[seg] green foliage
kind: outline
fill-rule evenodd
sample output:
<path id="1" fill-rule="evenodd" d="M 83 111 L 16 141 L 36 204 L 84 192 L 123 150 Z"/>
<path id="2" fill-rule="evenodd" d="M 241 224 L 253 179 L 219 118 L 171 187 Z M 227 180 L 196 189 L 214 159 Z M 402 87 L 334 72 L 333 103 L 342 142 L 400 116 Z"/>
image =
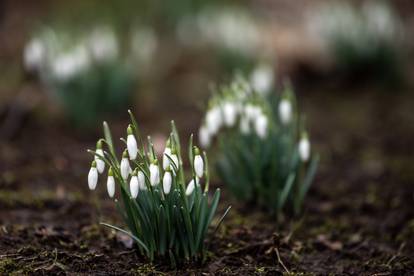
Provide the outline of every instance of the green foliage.
<path id="1" fill-rule="evenodd" d="M 106 165 L 111 168 L 109 174 L 114 176 L 119 192 L 120 202 L 115 200 L 116 205 L 125 222 L 128 227 L 129 231 L 102 222 L 102 224 L 129 235 L 135 242 L 140 252 L 148 257 L 151 261 L 168 256 L 173 267 L 185 261 L 203 260 L 205 253 L 205 239 L 218 205 L 220 197 L 220 189 L 216 190 L 211 200 L 209 200 L 208 189 L 208 179 L 207 159 L 205 154 L 203 159 L 204 165 L 203 174 L 205 181 L 203 190 L 200 179 L 196 177 L 193 159 L 198 149 L 192 145 L 192 136 L 189 143 L 189 155 L 191 167 L 191 178 L 196 184 L 193 191 L 186 187 L 179 137 L 173 121 L 172 130 L 167 145 L 171 150 L 171 154 L 164 153 L 163 158 L 167 157 L 170 162 L 169 167 L 165 168 L 163 162 L 158 162 L 150 136 L 146 148 L 144 147 L 136 121 L 131 112 L 130 134 L 138 141 L 138 153 L 136 159 L 131 160 L 131 173 L 125 180 L 122 176 L 122 166 L 115 154 L 115 150 L 108 125 L 104 122 L 104 130 L 105 138 L 97 145 L 105 144 L 106 148 L 101 155 L 94 151 L 89 151 L 97 158 L 104 161 Z M 132 184 L 129 188 L 128 181 L 139 172 L 143 172 L 145 179 L 135 199 L 132 194 Z M 162 178 L 167 172 L 172 175 L 171 190 L 166 192 Z M 156 183 L 152 182 L 152 165 L 157 166 L 161 180 Z M 177 157 L 178 165 L 174 159 L 174 153 Z M 128 155 L 124 152 L 123 158 Z M 219 224 L 227 213 L 226 211 Z M 127 140 L 121 140 L 128 144 Z"/>
<path id="2" fill-rule="evenodd" d="M 300 142 L 307 137 L 298 114 L 295 97 L 290 87 L 286 86 L 281 94 L 266 94 L 251 90 L 247 83 L 240 79 L 227 86 L 221 87 L 210 101 L 209 109 L 207 113 L 205 123 L 200 130 L 200 136 L 206 131 L 210 137 L 217 136 L 217 153 L 215 157 L 217 174 L 229 188 L 236 198 L 242 201 L 257 204 L 269 210 L 278 214 L 287 209 L 293 210 L 296 214 L 300 212 L 304 198 L 312 182 L 318 163 L 318 155 L 301 157 Z M 281 122 L 279 106 L 282 100 L 288 101 L 292 106 L 289 122 Z M 225 105 L 230 103 L 237 107 L 237 119 L 234 124 L 229 125 L 221 122 L 226 121 L 226 110 Z M 208 119 L 210 112 L 214 112 L 216 108 L 220 109 L 222 118 L 218 119 L 219 128 L 225 128 L 214 132 L 215 126 L 209 126 L 213 121 Z M 266 116 L 268 123 L 263 130 L 258 123 L 260 116 Z M 247 120 L 247 125 L 243 126 L 244 120 Z M 257 112 L 250 112 L 253 107 Z M 266 131 L 265 136 L 262 131 Z"/>

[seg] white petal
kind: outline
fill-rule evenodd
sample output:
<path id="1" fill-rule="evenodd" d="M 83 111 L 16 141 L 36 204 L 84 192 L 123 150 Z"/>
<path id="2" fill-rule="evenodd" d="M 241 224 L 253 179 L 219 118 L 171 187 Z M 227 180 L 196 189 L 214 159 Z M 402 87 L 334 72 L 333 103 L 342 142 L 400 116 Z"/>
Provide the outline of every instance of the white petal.
<path id="1" fill-rule="evenodd" d="M 192 194 L 194 190 L 195 186 L 194 179 L 192 179 L 189 183 L 186 189 L 186 195 L 188 196 Z"/>
<path id="2" fill-rule="evenodd" d="M 108 176 L 107 183 L 107 191 L 110 198 L 114 197 L 115 191 L 115 181 L 113 176 Z"/>
<path id="3" fill-rule="evenodd" d="M 172 182 L 172 178 L 171 173 L 167 171 L 168 172 L 165 172 L 163 179 L 163 189 L 165 194 L 169 194 L 171 187 Z"/>
<path id="4" fill-rule="evenodd" d="M 153 164 L 151 164 L 150 167 L 150 182 L 152 186 L 154 186 L 158 184 L 160 180 L 159 177 L 159 169 L 157 165 Z"/>
<path id="5" fill-rule="evenodd" d="M 96 168 L 95 167 L 91 167 L 89 172 L 88 175 L 88 185 L 90 190 L 94 190 L 96 187 L 98 179 L 98 172 Z"/>
<path id="6" fill-rule="evenodd" d="M 97 168 L 97 169 L 100 174 L 103 173 L 103 172 L 105 168 L 105 162 L 101 159 L 98 157 L 98 155 L 103 156 L 104 156 L 103 150 L 102 149 L 98 149 L 96 150 L 97 156 L 96 154 L 94 158 L 96 162 Z"/>
<path id="7" fill-rule="evenodd" d="M 139 190 L 139 184 L 138 177 L 134 175 L 134 176 L 131 177 L 130 184 L 130 190 L 132 198 L 134 198 L 134 199 L 138 196 Z"/>
<path id="8" fill-rule="evenodd" d="M 170 159 L 166 156 L 171 156 L 171 148 L 167 147 L 168 148 L 165 148 L 163 156 L 163 169 L 165 170 L 169 167 L 170 163 Z"/>
<path id="9" fill-rule="evenodd" d="M 137 156 L 138 151 L 137 142 L 134 136 L 134 135 L 131 134 L 127 136 L 127 146 L 128 152 L 130 159 L 131 160 L 135 160 Z"/>
<path id="10" fill-rule="evenodd" d="M 282 123 L 286 125 L 287 124 L 291 121 L 292 115 L 292 106 L 289 100 L 285 99 L 282 99 L 278 106 L 279 116 Z"/>
<path id="11" fill-rule="evenodd" d="M 264 115 L 260 115 L 262 116 L 257 117 L 255 121 L 255 128 L 257 136 L 258 136 L 262 139 L 264 139 L 267 135 L 268 120 L 266 116 Z"/>
<path id="12" fill-rule="evenodd" d="M 131 171 L 131 168 L 129 162 L 127 158 L 122 158 L 120 166 L 121 174 L 122 178 L 125 180 L 127 179 Z"/>
<path id="13" fill-rule="evenodd" d="M 142 171 L 138 171 L 138 176 L 137 174 L 139 186 L 140 190 L 147 190 L 147 187 L 145 183 L 145 176 L 143 172 Z"/>
<path id="14" fill-rule="evenodd" d="M 204 163 L 202 157 L 200 155 L 196 155 L 194 159 L 194 166 L 195 172 L 197 176 L 197 177 L 201 178 L 203 176 L 204 170 Z"/>
<path id="15" fill-rule="evenodd" d="M 223 106 L 224 121 L 226 125 L 226 126 L 230 127 L 234 125 L 236 121 L 236 117 L 237 113 L 236 107 L 233 103 L 229 102 L 226 102 Z"/>
<path id="16" fill-rule="evenodd" d="M 260 94 L 266 94 L 272 89 L 274 82 L 274 74 L 273 69 L 272 67 L 268 65 L 263 64 L 259 66 L 258 66 L 253 72 L 250 79 L 251 85 L 254 91 Z"/>
<path id="17" fill-rule="evenodd" d="M 299 143 L 299 144 L 298 148 L 300 157 L 303 162 L 305 162 L 309 160 L 310 154 L 310 143 L 308 139 L 306 138 L 302 138 Z"/>
<path id="18" fill-rule="evenodd" d="M 209 147 L 211 142 L 211 138 L 210 134 L 208 130 L 205 126 L 202 126 L 199 130 L 199 140 L 200 144 L 203 148 L 207 148 Z"/>

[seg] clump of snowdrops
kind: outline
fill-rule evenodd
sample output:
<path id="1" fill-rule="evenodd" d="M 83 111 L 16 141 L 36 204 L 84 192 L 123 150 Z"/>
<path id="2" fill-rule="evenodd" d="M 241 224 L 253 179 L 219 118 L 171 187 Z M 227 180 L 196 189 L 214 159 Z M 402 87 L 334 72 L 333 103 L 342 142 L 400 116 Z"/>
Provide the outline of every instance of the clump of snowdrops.
<path id="1" fill-rule="evenodd" d="M 209 174 L 206 154 L 193 145 L 191 136 L 188 149 L 191 172 L 189 180 L 185 178 L 179 137 L 173 121 L 172 131 L 167 141 L 163 155 L 160 161 L 157 157 L 150 136 L 146 149 L 140 136 L 139 129 L 133 115 L 129 111 L 132 123 L 127 127 L 127 139 L 120 138 L 126 146 L 120 161 L 116 155 L 114 146 L 108 125 L 104 121 L 104 130 L 105 138 L 97 141 L 96 151 L 89 150 L 94 156 L 88 177 L 88 185 L 91 190 L 95 190 L 100 174 L 107 170 L 106 182 L 109 198 L 116 198 L 115 203 L 130 231 L 104 223 L 102 224 L 127 234 L 134 240 L 141 253 L 145 255 L 151 260 L 168 256 L 173 266 L 184 261 L 204 260 L 205 252 L 205 240 L 208 228 L 211 224 L 220 199 L 220 189 L 216 190 L 211 200 L 209 200 Z M 231 207 L 229 207 L 216 225 L 217 229 Z"/>
<path id="2" fill-rule="evenodd" d="M 237 76 L 230 84 L 219 87 L 209 102 L 206 114 L 199 132 L 199 140 L 202 147 L 207 148 L 216 143 L 218 149 L 215 160 L 218 175 L 238 199 L 260 205 L 275 213 L 279 214 L 285 209 L 289 209 L 299 214 L 305 196 L 311 184 L 317 167 L 318 157 L 312 154 L 309 136 L 299 115 L 295 98 L 290 86 L 286 85 L 282 92 L 277 94 L 270 93 L 273 82 L 273 75 L 270 66 L 261 65 L 252 73 L 249 81 Z"/>
<path id="3" fill-rule="evenodd" d="M 25 69 L 35 75 L 51 94 L 53 99 L 57 99 L 64 109 L 69 118 L 76 124 L 82 126 L 94 124 L 106 113 L 118 111 L 127 105 L 135 80 L 132 68 L 123 55 L 119 37 L 115 30 L 110 25 L 99 25 L 92 28 L 81 31 L 64 28 L 44 27 L 35 32 L 30 40 L 24 48 L 23 59 Z"/>

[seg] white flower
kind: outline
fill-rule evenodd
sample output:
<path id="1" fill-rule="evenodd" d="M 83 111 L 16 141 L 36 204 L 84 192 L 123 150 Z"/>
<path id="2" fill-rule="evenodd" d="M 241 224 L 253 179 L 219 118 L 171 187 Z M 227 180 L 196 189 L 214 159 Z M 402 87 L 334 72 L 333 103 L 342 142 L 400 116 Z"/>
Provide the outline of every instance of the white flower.
<path id="1" fill-rule="evenodd" d="M 176 166 L 171 168 L 173 168 L 173 172 L 175 173 L 175 169 L 176 167 L 178 171 L 179 167 L 179 163 L 178 156 L 174 153 L 170 156 L 171 160 L 172 158 L 173 164 Z"/>
<path id="2" fill-rule="evenodd" d="M 249 120 L 247 116 L 242 116 L 240 120 L 240 132 L 245 135 L 249 134 L 250 132 L 250 124 Z"/>
<path id="3" fill-rule="evenodd" d="M 36 38 L 34 39 L 33 39 L 25 46 L 23 56 L 24 54 L 23 60 L 24 58 L 24 65 L 27 70 L 32 71 L 39 70 L 37 69 L 41 68 L 45 60 L 46 52 L 46 48 L 42 40 Z"/>
<path id="4" fill-rule="evenodd" d="M 301 160 L 304 162 L 308 161 L 310 156 L 310 143 L 306 134 L 304 134 L 299 142 L 298 149 Z"/>
<path id="5" fill-rule="evenodd" d="M 128 155 L 125 150 L 121 161 L 120 167 L 121 175 L 124 180 L 128 180 L 127 179 L 131 171 L 131 169 L 128 158 Z"/>
<path id="6" fill-rule="evenodd" d="M 257 136 L 258 136 L 262 139 L 264 139 L 267 135 L 268 122 L 268 118 L 263 114 L 259 116 L 258 116 L 255 121 L 255 129 Z"/>
<path id="7" fill-rule="evenodd" d="M 130 183 L 130 192 L 133 199 L 137 198 L 139 191 L 139 182 L 138 177 L 137 175 L 133 175 L 131 178 Z"/>
<path id="8" fill-rule="evenodd" d="M 198 149 L 196 149 L 196 154 L 194 158 L 194 169 L 197 176 L 197 177 L 201 178 L 203 176 L 204 172 L 204 163 L 202 158 L 200 154 L 199 153 L 197 154 Z"/>
<path id="9" fill-rule="evenodd" d="M 163 169 L 166 170 L 170 165 L 170 158 L 169 160 L 168 156 L 171 157 L 171 149 L 170 147 L 166 147 L 163 154 Z"/>
<path id="10" fill-rule="evenodd" d="M 104 27 L 100 27 L 93 31 L 89 39 L 88 44 L 93 57 L 95 61 L 102 62 L 107 62 L 112 60 L 116 58 L 118 54 L 118 44 L 117 39 L 115 34 L 111 28 L 106 26 L 102 26 Z"/>
<path id="11" fill-rule="evenodd" d="M 236 105 L 233 103 L 229 102 L 225 102 L 223 105 L 223 108 L 224 122 L 227 127 L 230 127 L 234 125 L 236 121 L 237 111 Z"/>
<path id="12" fill-rule="evenodd" d="M 113 175 L 108 174 L 110 175 L 108 175 L 107 184 L 107 191 L 110 198 L 114 197 L 115 191 L 115 181 Z"/>
<path id="13" fill-rule="evenodd" d="M 157 185 L 160 181 L 159 170 L 159 168 L 157 164 L 152 163 L 150 166 L 150 182 L 152 186 L 153 186 Z"/>
<path id="14" fill-rule="evenodd" d="M 169 194 L 170 190 L 171 190 L 172 178 L 171 173 L 170 171 L 166 171 L 164 174 L 163 181 L 163 189 L 165 194 Z"/>
<path id="15" fill-rule="evenodd" d="M 127 133 L 128 133 L 127 140 L 127 147 L 130 160 L 135 160 L 137 156 L 138 152 L 137 142 L 134 135 L 133 134 L 132 127 L 130 126 L 128 126 Z"/>
<path id="16" fill-rule="evenodd" d="M 291 102 L 287 99 L 282 99 L 280 102 L 278 107 L 279 115 L 281 122 L 286 125 L 287 124 L 291 121 L 292 117 L 292 107 Z"/>
<path id="17" fill-rule="evenodd" d="M 247 104 L 244 111 L 247 118 L 248 119 L 252 121 L 256 119 L 256 117 L 260 116 L 262 112 L 261 110 L 262 109 L 257 106 L 251 104 Z"/>
<path id="18" fill-rule="evenodd" d="M 143 172 L 142 171 L 138 171 L 137 178 L 138 176 L 139 189 L 142 190 L 147 190 L 147 187 L 145 183 L 145 176 Z"/>
<path id="19" fill-rule="evenodd" d="M 103 172 L 105 168 L 105 162 L 98 156 L 104 156 L 104 153 L 102 149 L 101 148 L 97 148 L 99 149 L 96 149 L 96 154 L 94 158 L 96 162 L 97 168 L 97 169 L 100 174 L 103 173 Z"/>
<path id="20" fill-rule="evenodd" d="M 98 172 L 96 166 L 96 162 L 94 161 L 93 160 L 92 165 L 88 174 L 88 185 L 90 190 L 94 190 L 96 187 L 98 179 Z"/>
<path id="21" fill-rule="evenodd" d="M 206 126 L 210 134 L 214 136 L 217 133 L 220 128 L 222 124 L 222 116 L 220 108 L 216 107 L 214 107 L 207 112 L 206 117 Z"/>
<path id="22" fill-rule="evenodd" d="M 210 146 L 211 142 L 211 138 L 210 134 L 208 130 L 205 126 L 202 126 L 199 130 L 199 139 L 200 145 L 204 148 L 208 148 Z"/>
<path id="23" fill-rule="evenodd" d="M 268 94 L 272 88 L 274 83 L 274 74 L 272 66 L 265 64 L 263 64 L 255 68 L 251 75 L 250 80 L 251 85 L 254 91 L 260 94 Z"/>
<path id="24" fill-rule="evenodd" d="M 195 186 L 194 179 L 192 179 L 189 183 L 186 189 L 186 195 L 188 196 L 192 194 L 195 188 Z M 196 183 L 198 186 L 199 182 L 199 180 L 197 177 L 196 179 Z"/>

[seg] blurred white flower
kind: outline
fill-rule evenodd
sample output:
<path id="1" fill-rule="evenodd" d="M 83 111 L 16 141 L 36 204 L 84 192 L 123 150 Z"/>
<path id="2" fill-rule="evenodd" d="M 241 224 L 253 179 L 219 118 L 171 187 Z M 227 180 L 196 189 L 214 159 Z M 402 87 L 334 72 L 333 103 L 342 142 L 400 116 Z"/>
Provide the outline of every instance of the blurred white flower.
<path id="1" fill-rule="evenodd" d="M 25 46 L 23 56 L 24 66 L 26 70 L 33 71 L 39 70 L 40 68 L 44 66 L 44 64 L 46 56 L 46 47 L 43 41 L 39 38 L 34 38 Z"/>
<path id="2" fill-rule="evenodd" d="M 236 121 L 237 113 L 237 108 L 235 104 L 231 102 L 227 101 L 223 104 L 223 108 L 224 122 L 227 127 L 230 127 L 234 125 Z"/>
<path id="3" fill-rule="evenodd" d="M 94 60 L 99 63 L 103 63 L 111 61 L 115 59 L 118 55 L 118 43 L 117 38 L 114 32 L 110 27 L 106 26 L 102 26 L 93 30 L 88 40 L 88 45 Z"/>
<path id="4" fill-rule="evenodd" d="M 308 161 L 310 157 L 310 143 L 306 134 L 304 134 L 299 142 L 298 149 L 301 160 L 304 162 Z"/>
<path id="5" fill-rule="evenodd" d="M 263 139 L 267 136 L 268 124 L 268 117 L 263 114 L 259 116 L 258 116 L 255 121 L 255 129 L 257 136 Z"/>
<path id="6" fill-rule="evenodd" d="M 290 122 L 292 118 L 292 106 L 291 102 L 287 99 L 283 98 L 280 102 L 278 108 L 279 116 L 282 123 L 282 124 L 286 125 L 286 124 L 290 123 Z"/>
<path id="7" fill-rule="evenodd" d="M 273 67 L 267 64 L 261 64 L 254 69 L 250 77 L 250 82 L 254 92 L 265 95 L 269 93 L 273 87 L 274 83 L 274 74 Z"/>
<path id="8" fill-rule="evenodd" d="M 138 171 L 137 178 L 138 176 L 139 189 L 144 191 L 147 190 L 147 187 L 145 183 L 145 176 L 143 172 L 142 171 Z"/>
<path id="9" fill-rule="evenodd" d="M 222 125 L 222 116 L 221 111 L 219 107 L 213 107 L 207 112 L 206 117 L 206 126 L 210 134 L 214 136 L 219 130 Z"/>
<path id="10" fill-rule="evenodd" d="M 210 146 L 211 142 L 211 137 L 209 132 L 206 126 L 204 126 L 204 125 L 200 127 L 199 132 L 199 140 L 201 147 L 206 148 L 208 148 Z"/>
<path id="11" fill-rule="evenodd" d="M 66 81 L 78 74 L 88 69 L 90 65 L 90 60 L 88 52 L 85 47 L 81 46 L 77 46 L 69 52 L 60 54 L 53 60 L 51 65 L 51 69 L 55 78 L 60 81 Z"/>

